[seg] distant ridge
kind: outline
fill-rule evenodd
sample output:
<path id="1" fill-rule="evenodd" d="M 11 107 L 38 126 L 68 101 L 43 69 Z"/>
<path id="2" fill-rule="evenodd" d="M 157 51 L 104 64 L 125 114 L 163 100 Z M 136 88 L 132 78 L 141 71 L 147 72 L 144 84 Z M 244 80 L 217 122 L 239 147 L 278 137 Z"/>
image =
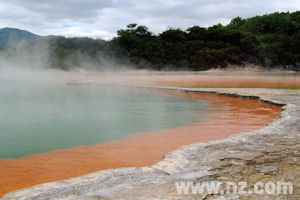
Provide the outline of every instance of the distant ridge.
<path id="1" fill-rule="evenodd" d="M 15 45 L 23 41 L 28 41 L 44 38 L 44 36 L 40 36 L 32 33 L 28 31 L 14 28 L 9 28 L 8 27 L 0 29 L 0 46 L 10 46 Z M 48 37 L 47 35 L 46 37 Z"/>

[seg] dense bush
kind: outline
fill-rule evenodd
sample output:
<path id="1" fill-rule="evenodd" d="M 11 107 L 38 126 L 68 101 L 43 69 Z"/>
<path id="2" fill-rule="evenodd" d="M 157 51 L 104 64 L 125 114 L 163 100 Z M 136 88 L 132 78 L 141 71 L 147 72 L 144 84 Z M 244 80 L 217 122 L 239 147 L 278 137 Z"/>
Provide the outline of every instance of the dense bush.
<path id="1" fill-rule="evenodd" d="M 179 29 L 169 29 L 158 35 L 154 35 L 144 26 L 138 26 L 135 24 L 128 25 L 127 29 L 118 31 L 118 36 L 112 40 L 129 56 L 132 63 L 143 68 L 168 69 L 179 69 L 202 70 L 217 67 L 225 67 L 229 64 L 236 64 L 251 63 L 263 65 L 267 67 L 275 67 L 299 69 L 300 43 L 300 11 L 288 13 L 276 13 L 245 19 L 239 17 L 235 18 L 226 27 L 220 24 L 207 28 L 196 26 L 191 27 L 184 31 Z M 148 65 L 139 65 L 142 63 L 148 63 Z"/>
<path id="2" fill-rule="evenodd" d="M 82 38 L 71 38 L 59 37 L 49 38 L 50 63 L 52 67 L 64 69 L 69 69 L 73 67 L 83 67 L 82 62 L 84 58 L 96 66 L 100 66 L 107 61 L 113 61 L 116 65 L 121 64 L 138 68 L 155 69 L 171 69 L 204 70 L 217 67 L 225 67 L 229 64 L 238 64 L 251 63 L 263 65 L 270 68 L 275 67 L 299 69 L 300 61 L 300 11 L 290 13 L 288 12 L 276 13 L 244 19 L 238 17 L 233 19 L 228 25 L 224 26 L 220 24 L 206 28 L 197 26 L 191 27 L 185 30 L 171 28 L 157 35 L 149 31 L 147 27 L 134 24 L 130 24 L 124 29 L 119 30 L 116 37 L 109 41 L 105 41 L 100 39 Z"/>

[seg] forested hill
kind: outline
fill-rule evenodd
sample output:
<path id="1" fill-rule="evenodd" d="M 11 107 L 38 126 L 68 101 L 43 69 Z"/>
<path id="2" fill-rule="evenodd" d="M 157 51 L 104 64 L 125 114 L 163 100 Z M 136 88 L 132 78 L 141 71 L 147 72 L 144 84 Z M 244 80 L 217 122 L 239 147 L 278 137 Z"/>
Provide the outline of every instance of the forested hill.
<path id="1" fill-rule="evenodd" d="M 0 46 L 5 46 L 16 45 L 21 42 L 23 41 L 27 41 L 34 40 L 41 38 L 41 36 L 31 33 L 27 31 L 13 28 L 4 28 L 0 29 Z"/>
<path id="2" fill-rule="evenodd" d="M 159 34 L 154 34 L 145 26 L 134 24 L 128 25 L 126 29 L 119 30 L 116 37 L 109 41 L 105 41 L 100 39 L 82 38 L 71 38 L 59 37 L 48 39 L 50 55 L 49 59 L 52 67 L 67 69 L 74 67 L 83 67 L 82 62 L 83 58 L 87 59 L 96 66 L 102 67 L 105 62 L 113 60 L 115 64 L 119 64 L 141 68 L 162 70 L 167 69 L 175 70 L 179 69 L 196 70 L 204 70 L 216 67 L 225 67 L 229 64 L 237 64 L 252 63 L 262 65 L 269 68 L 277 67 L 298 70 L 300 69 L 300 11 L 291 13 L 287 12 L 278 13 L 280 12 L 244 19 L 238 17 L 234 18 L 228 25 L 224 26 L 220 24 L 206 28 L 198 26 L 194 26 L 184 30 L 176 28 L 171 28 Z"/>

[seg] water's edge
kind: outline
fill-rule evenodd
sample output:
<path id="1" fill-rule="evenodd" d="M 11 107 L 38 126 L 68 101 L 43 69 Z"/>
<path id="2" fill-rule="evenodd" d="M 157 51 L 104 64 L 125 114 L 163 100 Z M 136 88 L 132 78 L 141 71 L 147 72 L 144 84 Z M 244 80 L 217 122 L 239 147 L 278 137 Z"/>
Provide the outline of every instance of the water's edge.
<path id="1" fill-rule="evenodd" d="M 165 155 L 163 160 L 152 166 L 146 167 L 111 169 L 61 181 L 43 184 L 10 193 L 4 196 L 1 200 L 20 199 L 28 200 L 35 199 L 88 199 L 93 198 L 98 199 L 102 198 L 107 199 L 146 199 L 153 196 L 157 199 L 183 198 L 174 195 L 174 181 L 184 179 L 197 179 L 206 177 L 210 177 L 216 173 L 213 169 L 218 168 L 215 164 L 222 160 L 231 159 L 249 160 L 266 152 L 276 152 L 287 146 L 291 146 L 292 141 L 296 142 L 299 137 L 297 133 L 299 130 L 300 96 L 290 96 L 286 94 L 272 95 L 263 90 L 245 89 L 241 90 L 223 89 L 196 89 L 169 87 L 154 87 L 156 88 L 178 90 L 182 90 L 190 92 L 201 92 L 214 93 L 219 95 L 236 96 L 244 98 L 253 98 L 258 99 L 262 102 L 272 104 L 283 108 L 280 118 L 274 121 L 268 125 L 258 130 L 241 134 L 230 136 L 229 138 L 205 143 L 199 143 L 185 146 Z M 279 142 L 284 144 L 278 146 Z M 292 152 L 285 152 L 289 155 Z"/>

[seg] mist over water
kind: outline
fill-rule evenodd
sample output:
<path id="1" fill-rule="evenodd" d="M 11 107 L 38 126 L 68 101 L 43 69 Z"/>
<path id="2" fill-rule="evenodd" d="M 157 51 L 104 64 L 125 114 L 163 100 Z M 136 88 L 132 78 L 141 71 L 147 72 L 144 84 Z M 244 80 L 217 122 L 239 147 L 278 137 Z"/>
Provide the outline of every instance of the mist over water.
<path id="1" fill-rule="evenodd" d="M 183 99 L 163 94 L 143 94 L 109 88 L 105 87 L 92 86 L 41 85 L 28 81 L 25 85 L 18 81 L 14 83 L 2 80 L 0 94 L 0 158 L 17 157 L 29 154 L 46 152 L 50 150 L 71 147 L 79 145 L 88 145 L 111 140 L 119 139 L 131 134 L 168 128 L 184 125 L 192 121 L 199 121 L 202 115 L 205 111 L 206 104 L 202 102 Z"/>
<path id="2" fill-rule="evenodd" d="M 131 134 L 157 130 L 185 125 L 193 121 L 199 121 L 207 105 L 203 102 L 189 100 L 164 94 L 139 93 L 121 89 L 111 88 L 107 86 L 72 86 L 64 84 L 73 80 L 72 72 L 55 71 L 48 68 L 46 47 L 36 47 L 31 53 L 20 51 L 14 54 L 16 56 L 0 54 L 0 159 L 13 157 L 14 158 L 30 154 L 41 153 L 56 149 L 73 147 L 79 145 L 89 145 L 123 138 Z M 36 54 L 38 51 L 41 55 Z"/>

